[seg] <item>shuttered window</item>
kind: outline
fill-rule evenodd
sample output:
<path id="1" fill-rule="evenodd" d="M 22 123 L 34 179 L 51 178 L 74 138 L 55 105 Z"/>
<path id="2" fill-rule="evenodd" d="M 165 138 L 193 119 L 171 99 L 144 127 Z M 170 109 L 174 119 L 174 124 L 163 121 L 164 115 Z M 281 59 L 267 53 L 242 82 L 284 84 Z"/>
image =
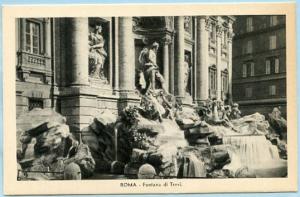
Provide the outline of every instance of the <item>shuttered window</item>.
<path id="1" fill-rule="evenodd" d="M 276 86 L 275 85 L 271 85 L 270 87 L 269 85 L 269 95 L 273 96 L 276 95 Z"/>
<path id="2" fill-rule="evenodd" d="M 277 57 L 275 60 L 275 67 L 274 71 L 275 73 L 279 73 L 279 60 Z"/>
<path id="3" fill-rule="evenodd" d="M 252 17 L 248 17 L 246 20 L 246 28 L 247 32 L 249 32 L 253 31 L 253 18 Z"/>
<path id="4" fill-rule="evenodd" d="M 272 50 L 277 48 L 276 37 L 276 35 L 273 35 L 269 37 L 269 49 Z"/>
<path id="5" fill-rule="evenodd" d="M 269 59 L 267 59 L 266 62 L 266 72 L 264 73 L 269 74 L 271 73 L 271 63 Z"/>

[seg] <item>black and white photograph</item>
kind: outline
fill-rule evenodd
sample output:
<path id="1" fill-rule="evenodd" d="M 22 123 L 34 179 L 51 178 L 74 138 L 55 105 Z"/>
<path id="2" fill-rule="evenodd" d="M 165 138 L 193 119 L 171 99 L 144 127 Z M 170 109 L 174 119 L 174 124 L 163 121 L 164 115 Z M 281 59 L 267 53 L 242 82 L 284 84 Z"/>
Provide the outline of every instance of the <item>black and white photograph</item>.
<path id="1" fill-rule="evenodd" d="M 180 180 L 226 180 L 231 179 L 238 180 L 266 178 L 289 178 L 288 134 L 297 131 L 288 129 L 287 71 L 289 66 L 295 66 L 295 62 L 287 62 L 287 18 L 285 14 L 238 14 L 228 15 L 220 14 L 165 15 L 142 16 L 102 16 L 100 11 L 98 16 L 59 17 L 46 15 L 37 17 L 15 17 L 14 22 L 15 33 L 9 34 L 14 38 L 15 50 L 12 55 L 16 64 L 8 66 L 15 68 L 14 91 L 15 103 L 16 131 L 10 130 L 15 136 L 15 153 L 17 172 L 14 178 L 18 182 L 49 181 L 122 180 L 118 187 L 132 187 L 136 184 L 141 187 L 152 187 L 153 182 L 132 183 L 125 180 L 170 180 L 170 185 L 181 186 Z"/>

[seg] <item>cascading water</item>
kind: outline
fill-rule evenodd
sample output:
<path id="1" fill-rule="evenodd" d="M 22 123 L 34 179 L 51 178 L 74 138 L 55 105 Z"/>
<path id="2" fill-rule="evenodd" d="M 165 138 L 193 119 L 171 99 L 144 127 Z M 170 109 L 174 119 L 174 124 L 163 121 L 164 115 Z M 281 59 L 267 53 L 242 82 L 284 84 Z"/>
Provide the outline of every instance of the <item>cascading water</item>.
<path id="1" fill-rule="evenodd" d="M 163 130 L 164 132 L 158 134 L 157 139 L 158 142 L 162 144 L 166 144 L 170 145 L 172 144 L 178 147 L 184 147 L 188 145 L 188 143 L 185 138 L 184 135 L 184 133 L 179 127 L 175 121 L 168 119 L 163 119 L 162 123 L 160 124 L 162 125 L 164 129 Z"/>
<path id="2" fill-rule="evenodd" d="M 279 155 L 278 151 L 274 145 L 272 145 L 270 141 L 266 140 L 265 136 L 257 135 L 259 136 L 244 136 L 224 137 L 223 139 L 223 143 L 225 144 L 229 144 L 237 148 L 235 152 L 239 157 L 243 165 L 251 167 L 252 166 L 256 166 L 263 165 L 271 161 L 277 160 L 279 159 Z"/>
<path id="3" fill-rule="evenodd" d="M 247 167 L 257 172 L 257 175 L 262 177 L 269 176 L 270 173 L 274 176 L 274 172 L 283 174 L 285 173 L 281 171 L 285 169 L 287 164 L 285 160 L 280 159 L 277 147 L 273 145 L 268 141 L 264 135 L 251 135 L 247 136 L 239 135 L 233 136 L 223 136 L 223 143 L 227 146 L 231 159 L 231 163 L 224 167 L 234 172 L 238 169 L 242 167 Z M 264 175 L 259 175 L 260 172 L 264 172 Z M 272 171 L 268 174 L 268 170 Z"/>
<path id="4" fill-rule="evenodd" d="M 115 157 L 115 161 L 118 161 L 118 129 L 116 126 L 114 129 L 114 145 Z"/>
<path id="5" fill-rule="evenodd" d="M 179 166 L 177 166 L 177 161 L 176 157 L 178 152 L 178 148 L 183 148 L 187 146 L 188 146 L 188 142 L 186 140 L 184 136 L 184 132 L 180 129 L 176 122 L 173 121 L 168 119 L 163 119 L 163 122 L 161 123 L 164 128 L 164 132 L 159 134 L 157 137 L 157 141 L 159 144 L 159 149 L 156 151 L 162 154 L 164 159 L 163 162 L 170 161 L 173 163 L 175 171 L 173 175 L 176 176 L 178 171 Z M 189 162 L 188 167 L 189 168 L 188 173 L 184 174 L 184 177 L 205 177 L 206 175 L 206 170 L 204 164 L 204 162 L 198 159 L 193 152 L 190 152 L 185 156 L 189 158 Z"/>

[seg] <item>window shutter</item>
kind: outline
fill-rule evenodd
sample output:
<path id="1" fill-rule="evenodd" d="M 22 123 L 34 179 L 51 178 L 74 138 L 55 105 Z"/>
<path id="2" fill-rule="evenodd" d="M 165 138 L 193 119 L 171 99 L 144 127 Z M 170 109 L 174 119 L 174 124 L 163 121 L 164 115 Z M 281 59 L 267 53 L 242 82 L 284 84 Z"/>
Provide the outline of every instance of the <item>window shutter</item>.
<path id="1" fill-rule="evenodd" d="M 279 58 L 276 58 L 275 61 L 275 73 L 279 73 Z"/>
<path id="2" fill-rule="evenodd" d="M 267 60 L 266 61 L 266 74 L 270 74 L 270 65 L 271 63 L 269 59 Z"/>
<path id="3" fill-rule="evenodd" d="M 252 97 L 252 89 L 253 88 L 249 87 L 245 89 L 245 96 L 249 98 L 250 97 Z"/>
<path id="4" fill-rule="evenodd" d="M 252 40 L 249 40 L 247 43 L 247 53 L 252 53 L 253 52 L 252 48 L 253 50 L 252 45 Z"/>
<path id="5" fill-rule="evenodd" d="M 247 65 L 245 64 L 243 64 L 242 71 L 242 77 L 247 77 Z"/>
<path id="6" fill-rule="evenodd" d="M 269 37 L 269 49 L 272 49 L 270 50 L 275 49 L 276 49 L 277 45 L 276 47 L 276 35 L 273 35 Z"/>
<path id="7" fill-rule="evenodd" d="M 252 17 L 248 17 L 246 22 L 247 28 L 247 32 L 249 32 L 253 31 L 253 18 Z"/>
<path id="8" fill-rule="evenodd" d="M 254 62 L 251 62 L 251 68 L 250 66 L 251 71 L 250 76 L 254 76 L 254 71 L 255 67 L 254 66 Z"/>
<path id="9" fill-rule="evenodd" d="M 272 96 L 276 95 L 276 86 L 275 85 L 271 85 L 270 87 L 269 85 L 269 95 L 273 95 Z"/>

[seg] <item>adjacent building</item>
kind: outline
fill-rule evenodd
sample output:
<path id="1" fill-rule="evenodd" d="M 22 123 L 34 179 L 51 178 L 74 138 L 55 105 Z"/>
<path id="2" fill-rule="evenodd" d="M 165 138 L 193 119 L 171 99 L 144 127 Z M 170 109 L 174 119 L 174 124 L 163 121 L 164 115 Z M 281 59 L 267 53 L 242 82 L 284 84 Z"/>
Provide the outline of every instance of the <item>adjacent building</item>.
<path id="1" fill-rule="evenodd" d="M 274 107 L 280 107 L 284 116 L 286 116 L 286 35 L 285 16 L 273 16 L 275 15 L 265 16 L 258 15 L 254 16 L 237 16 L 234 28 L 235 36 L 233 42 L 233 97 L 234 101 L 239 103 L 243 114 L 250 114 L 257 112 L 264 114 L 270 113 Z"/>
<path id="2" fill-rule="evenodd" d="M 188 106 L 205 100 L 214 98 L 226 101 L 231 101 L 232 55 L 233 17 L 223 16 L 179 16 L 171 17 L 126 17 L 64 18 L 21 18 L 16 20 L 16 100 L 17 116 L 24 112 L 37 107 L 42 108 L 53 108 L 67 118 L 67 122 L 74 130 L 80 130 L 90 124 L 94 117 L 105 109 L 109 109 L 117 113 L 127 105 L 139 103 L 140 99 L 136 93 L 137 75 L 141 66 L 138 60 L 139 55 L 145 46 L 149 46 L 154 42 L 158 43 L 157 63 L 164 78 L 168 90 Z M 270 67 L 274 64 L 274 60 L 270 60 Z M 283 66 L 279 66 L 282 73 Z"/>

